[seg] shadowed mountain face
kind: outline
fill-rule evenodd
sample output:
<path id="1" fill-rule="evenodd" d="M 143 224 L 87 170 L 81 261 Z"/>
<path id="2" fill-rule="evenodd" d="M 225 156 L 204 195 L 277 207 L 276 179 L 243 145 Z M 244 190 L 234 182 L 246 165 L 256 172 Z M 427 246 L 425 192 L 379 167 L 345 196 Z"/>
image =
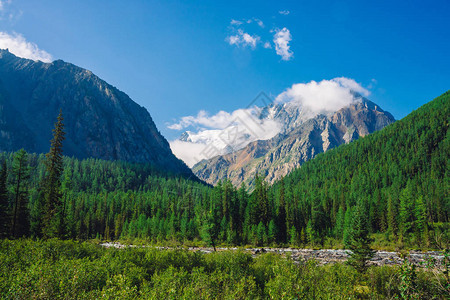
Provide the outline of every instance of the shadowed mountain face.
<path id="1" fill-rule="evenodd" d="M 133 101 L 124 93 L 97 77 L 89 71 L 60 60 L 49 63 L 37 62 L 16 57 L 6 50 L 0 50 L 0 151 L 14 151 L 24 147 L 28 152 L 48 153 L 53 125 L 61 108 L 63 114 L 66 134 L 63 154 L 80 158 L 92 157 L 109 160 L 122 160 L 132 162 L 150 163 L 175 173 L 191 174 L 189 168 L 172 154 L 168 143 L 157 129 L 148 111 Z"/>
<path id="2" fill-rule="evenodd" d="M 345 143 L 347 143 L 381 129 L 395 121 L 392 115 L 382 110 L 378 106 L 366 99 L 357 102 L 328 115 L 320 115 L 307 119 L 298 117 L 298 113 L 292 115 L 292 112 L 280 112 L 276 118 L 289 125 L 287 131 L 282 132 L 271 139 L 252 142 L 242 149 L 232 153 L 201 161 L 193 167 L 194 173 L 200 178 L 211 184 L 215 184 L 220 180 L 229 179 L 236 187 L 243 182 L 252 186 L 256 172 L 265 177 L 268 182 L 272 183 L 286 175 L 291 171 L 318 154 Z"/>

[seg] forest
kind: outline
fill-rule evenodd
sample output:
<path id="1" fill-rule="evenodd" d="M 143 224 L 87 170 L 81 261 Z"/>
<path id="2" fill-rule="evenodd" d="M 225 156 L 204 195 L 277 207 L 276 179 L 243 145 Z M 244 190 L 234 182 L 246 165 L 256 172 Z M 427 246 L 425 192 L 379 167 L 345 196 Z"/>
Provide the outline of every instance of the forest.
<path id="1" fill-rule="evenodd" d="M 27 237 L 40 238 L 123 240 L 144 240 L 154 244 L 169 242 L 203 245 L 235 245 L 325 247 L 345 247 L 349 245 L 357 216 L 363 216 L 364 226 L 379 248 L 398 247 L 432 249 L 448 248 L 450 228 L 449 217 L 450 206 L 449 195 L 449 103 L 450 93 L 448 92 L 380 131 L 347 145 L 343 145 L 318 156 L 272 186 L 268 186 L 262 173 L 256 177 L 253 192 L 248 192 L 246 185 L 236 188 L 227 180 L 213 187 L 196 180 L 168 174 L 149 165 L 93 159 L 80 160 L 63 156 L 64 127 L 62 114 L 58 118 L 48 154 L 34 154 L 23 151 L 0 154 L 0 233 L 2 237 L 15 238 Z"/>

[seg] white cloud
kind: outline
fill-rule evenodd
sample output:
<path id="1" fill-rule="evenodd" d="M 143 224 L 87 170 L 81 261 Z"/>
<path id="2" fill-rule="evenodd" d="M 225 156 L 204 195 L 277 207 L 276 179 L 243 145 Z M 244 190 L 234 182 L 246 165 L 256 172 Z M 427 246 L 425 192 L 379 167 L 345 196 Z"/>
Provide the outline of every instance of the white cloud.
<path id="1" fill-rule="evenodd" d="M 291 59 L 293 57 L 293 53 L 290 49 L 289 43 L 292 39 L 290 32 L 287 28 L 282 28 L 284 29 L 278 30 L 275 32 L 273 42 L 274 40 L 277 55 L 281 55 L 282 59 L 287 61 Z"/>
<path id="2" fill-rule="evenodd" d="M 244 24 L 240 21 L 232 19 L 230 23 L 231 25 L 235 25 L 240 26 L 238 25 Z"/>
<path id="3" fill-rule="evenodd" d="M 261 28 L 265 27 L 264 23 L 261 19 L 255 18 L 247 19 L 238 20 L 232 19 L 230 23 L 232 26 L 228 27 L 232 32 L 225 40 L 228 44 L 236 46 L 249 47 L 253 49 L 256 49 L 260 43 L 264 49 L 272 49 L 271 43 L 267 41 L 263 42 L 262 43 L 260 35 L 253 35 L 247 32 L 245 32 L 243 28 L 250 27 L 246 24 L 256 23 Z M 289 44 L 292 39 L 292 35 L 288 29 L 285 26 L 282 30 L 275 29 L 259 31 L 264 39 L 265 41 L 271 34 L 275 45 L 275 50 L 277 55 L 281 56 L 282 60 L 288 61 L 292 59 L 294 54 Z M 290 11 L 279 11 L 283 14 L 288 14 Z"/>
<path id="4" fill-rule="evenodd" d="M 236 35 L 228 36 L 225 40 L 231 45 L 241 46 L 242 45 L 244 47 L 249 46 L 253 49 L 255 49 L 261 38 L 257 35 L 251 35 L 245 32 L 241 29 L 239 29 Z"/>
<path id="5" fill-rule="evenodd" d="M 335 78 L 332 80 L 340 84 L 342 87 L 347 88 L 362 95 L 366 97 L 369 96 L 370 92 L 358 83 L 352 79 L 351 79 L 344 77 L 338 77 L 340 78 Z"/>
<path id="6" fill-rule="evenodd" d="M 249 45 L 253 48 L 255 48 L 257 43 L 260 39 L 258 36 L 252 36 L 247 33 L 243 33 L 242 38 L 243 36 L 244 43 L 245 45 Z"/>
<path id="7" fill-rule="evenodd" d="M 182 160 L 190 167 L 192 167 L 201 160 L 200 155 L 205 148 L 205 144 L 199 144 L 190 142 L 186 142 L 178 140 L 170 141 L 170 146 L 172 151 L 178 158 Z"/>
<path id="8" fill-rule="evenodd" d="M 11 4 L 11 0 L 0 0 L 0 12 L 3 12 L 4 11 L 6 6 L 10 4 Z"/>
<path id="9" fill-rule="evenodd" d="M 52 56 L 47 52 L 38 48 L 38 46 L 34 43 L 26 41 L 26 40 L 21 34 L 15 33 L 11 35 L 5 32 L 0 32 L 0 49 L 8 49 L 12 53 L 19 57 L 25 58 L 37 61 L 50 62 L 53 60 Z"/>
<path id="10" fill-rule="evenodd" d="M 258 24 L 259 27 L 264 28 L 264 24 L 262 20 L 255 18 L 254 17 L 254 21 Z"/>
<path id="11" fill-rule="evenodd" d="M 172 150 L 177 157 L 183 160 L 191 167 L 196 163 L 204 159 L 208 159 L 218 155 L 226 154 L 244 147 L 249 143 L 256 140 L 265 140 L 273 137 L 280 132 L 282 126 L 275 120 L 269 117 L 263 118 L 259 118 L 260 109 L 256 107 L 245 109 L 239 109 L 230 113 L 221 111 L 214 115 L 210 116 L 204 111 L 200 111 L 197 116 L 191 116 L 183 117 L 179 123 L 168 126 L 171 129 L 175 129 L 180 130 L 189 127 L 193 127 L 200 128 L 195 132 L 187 131 L 188 139 L 183 141 L 177 140 L 170 142 Z"/>
<path id="12" fill-rule="evenodd" d="M 183 160 L 191 167 L 203 159 L 208 159 L 218 155 L 222 155 L 242 148 L 252 141 L 270 139 L 283 130 L 287 124 L 283 124 L 276 116 L 277 109 L 268 112 L 266 117 L 261 117 L 260 108 L 254 107 L 243 109 L 238 109 L 232 112 L 220 111 L 212 116 L 202 109 L 196 116 L 183 116 L 178 123 L 170 124 L 168 128 L 176 130 L 185 130 L 192 127 L 194 131 L 186 131 L 187 135 L 183 140 L 177 140 L 170 142 L 172 150 L 177 157 Z M 366 97 L 371 93 L 353 79 L 343 77 L 333 79 L 294 84 L 276 97 L 274 104 L 285 104 L 289 107 L 299 108 L 306 119 L 311 118 L 320 113 L 328 114 L 360 100 L 353 93 L 354 91 Z"/>
<path id="13" fill-rule="evenodd" d="M 288 10 L 283 10 L 279 11 L 279 14 L 284 15 L 289 15 L 290 13 L 290 11 Z"/>
<path id="14" fill-rule="evenodd" d="M 361 95 L 368 96 L 370 92 L 352 79 L 341 77 L 330 80 L 323 80 L 319 82 L 313 81 L 306 83 L 301 83 L 295 84 L 279 95 L 277 97 L 275 101 L 278 103 L 288 103 L 302 107 L 311 111 L 315 114 L 320 113 L 334 112 L 358 100 L 352 93 L 352 91 L 360 93 Z"/>

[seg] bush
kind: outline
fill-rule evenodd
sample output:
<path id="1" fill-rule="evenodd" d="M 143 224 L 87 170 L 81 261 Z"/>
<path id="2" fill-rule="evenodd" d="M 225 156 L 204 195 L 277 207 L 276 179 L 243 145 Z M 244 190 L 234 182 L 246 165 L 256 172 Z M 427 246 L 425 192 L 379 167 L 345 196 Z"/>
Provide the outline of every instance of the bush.
<path id="1" fill-rule="evenodd" d="M 403 267 L 395 266 L 369 267 L 366 273 L 360 274 L 353 268 L 344 264 L 336 264 L 320 266 L 314 261 L 296 262 L 287 257 L 271 253 L 262 254 L 255 257 L 241 251 L 226 251 L 207 254 L 202 253 L 177 250 L 162 250 L 139 247 L 131 247 L 124 249 L 106 249 L 93 244 L 70 241 L 49 240 L 45 241 L 17 240 L 13 241 L 3 240 L 0 244 L 0 296 L 5 299 L 165 299 L 298 299 L 330 299 L 391 298 L 412 295 L 427 299 L 444 299 L 448 292 L 448 276 L 432 265 L 424 269 L 415 269 L 406 263 Z"/>

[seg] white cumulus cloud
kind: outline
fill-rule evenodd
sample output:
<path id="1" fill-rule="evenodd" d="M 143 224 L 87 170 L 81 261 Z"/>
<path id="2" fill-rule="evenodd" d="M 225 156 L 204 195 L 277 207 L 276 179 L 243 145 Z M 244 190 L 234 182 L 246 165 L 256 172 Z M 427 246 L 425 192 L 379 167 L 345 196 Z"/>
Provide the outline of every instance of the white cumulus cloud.
<path id="1" fill-rule="evenodd" d="M 0 49 L 8 49 L 12 53 L 19 57 L 25 58 L 37 61 L 48 62 L 54 61 L 52 57 L 49 53 L 45 51 L 40 49 L 35 43 L 29 42 L 22 35 L 17 33 L 9 34 L 5 32 L 0 32 Z"/>
<path id="2" fill-rule="evenodd" d="M 278 103 L 288 103 L 302 107 L 311 111 L 315 114 L 319 113 L 334 112 L 358 100 L 352 92 L 357 92 L 364 96 L 368 96 L 370 92 L 352 79 L 342 77 L 329 80 L 323 80 L 319 82 L 313 81 L 306 83 L 301 83 L 295 84 L 279 95 L 277 97 L 275 101 Z"/>
<path id="3" fill-rule="evenodd" d="M 230 112 L 220 111 L 212 115 L 202 109 L 196 116 L 184 116 L 176 123 L 167 126 L 171 129 L 180 130 L 192 129 L 184 134 L 183 140 L 175 140 L 170 142 L 171 148 L 174 154 L 185 162 L 191 167 L 202 160 L 232 152 L 245 147 L 248 143 L 258 140 L 266 140 L 272 138 L 286 128 L 287 124 L 282 124 L 276 113 L 266 113 L 262 117 L 261 108 L 255 107 L 240 109 Z M 328 114 L 336 111 L 355 102 L 360 101 L 355 92 L 363 96 L 368 96 L 370 92 L 354 80 L 346 77 L 333 78 L 335 79 L 293 84 L 275 98 L 274 104 L 298 109 L 306 119 L 311 118 L 320 113 Z M 276 109 L 268 111 L 276 112 Z"/>
<path id="4" fill-rule="evenodd" d="M 277 55 L 281 56 L 283 60 L 287 61 L 293 58 L 293 53 L 290 49 L 290 47 L 289 43 L 292 39 L 292 37 L 290 32 L 285 26 L 283 29 L 275 31 L 273 42 L 274 42 Z"/>
<path id="5" fill-rule="evenodd" d="M 288 10 L 283 10 L 279 11 L 279 14 L 284 15 L 289 15 L 290 13 L 290 11 Z"/>
<path id="6" fill-rule="evenodd" d="M 172 151 L 177 157 L 185 162 L 189 167 L 193 167 L 197 163 L 203 159 L 200 154 L 205 148 L 205 144 L 195 143 L 178 140 L 170 141 L 170 146 Z"/>
<path id="7" fill-rule="evenodd" d="M 226 154 L 244 147 L 249 143 L 256 140 L 266 140 L 275 136 L 281 129 L 281 125 L 275 120 L 269 117 L 263 118 L 259 118 L 260 108 L 254 107 L 253 108 L 241 109 L 236 110 L 230 113 L 223 111 L 211 116 L 206 111 L 201 111 L 195 116 L 188 116 L 181 118 L 180 122 L 169 126 L 167 128 L 179 130 L 191 127 L 198 128 L 195 132 L 191 131 L 187 131 L 188 139 L 183 141 L 177 140 L 170 142 L 172 150 L 176 156 L 184 161 L 191 167 L 196 163 L 204 159 L 208 159 L 218 155 Z M 194 144 L 195 146 L 189 145 Z"/>
<path id="8" fill-rule="evenodd" d="M 225 40 L 231 45 L 241 46 L 245 47 L 249 46 L 253 49 L 255 49 L 261 38 L 257 35 L 251 35 L 245 32 L 241 29 L 239 29 L 236 35 L 228 36 Z"/>
<path id="9" fill-rule="evenodd" d="M 238 20 L 232 19 L 230 23 L 231 25 L 235 25 L 238 26 L 243 24 L 243 22 Z"/>
<path id="10" fill-rule="evenodd" d="M 344 77 L 341 77 L 332 79 L 334 81 L 340 84 L 342 87 L 347 88 L 362 95 L 363 96 L 367 97 L 370 93 L 367 89 L 363 87 L 358 83 L 355 80 Z"/>

